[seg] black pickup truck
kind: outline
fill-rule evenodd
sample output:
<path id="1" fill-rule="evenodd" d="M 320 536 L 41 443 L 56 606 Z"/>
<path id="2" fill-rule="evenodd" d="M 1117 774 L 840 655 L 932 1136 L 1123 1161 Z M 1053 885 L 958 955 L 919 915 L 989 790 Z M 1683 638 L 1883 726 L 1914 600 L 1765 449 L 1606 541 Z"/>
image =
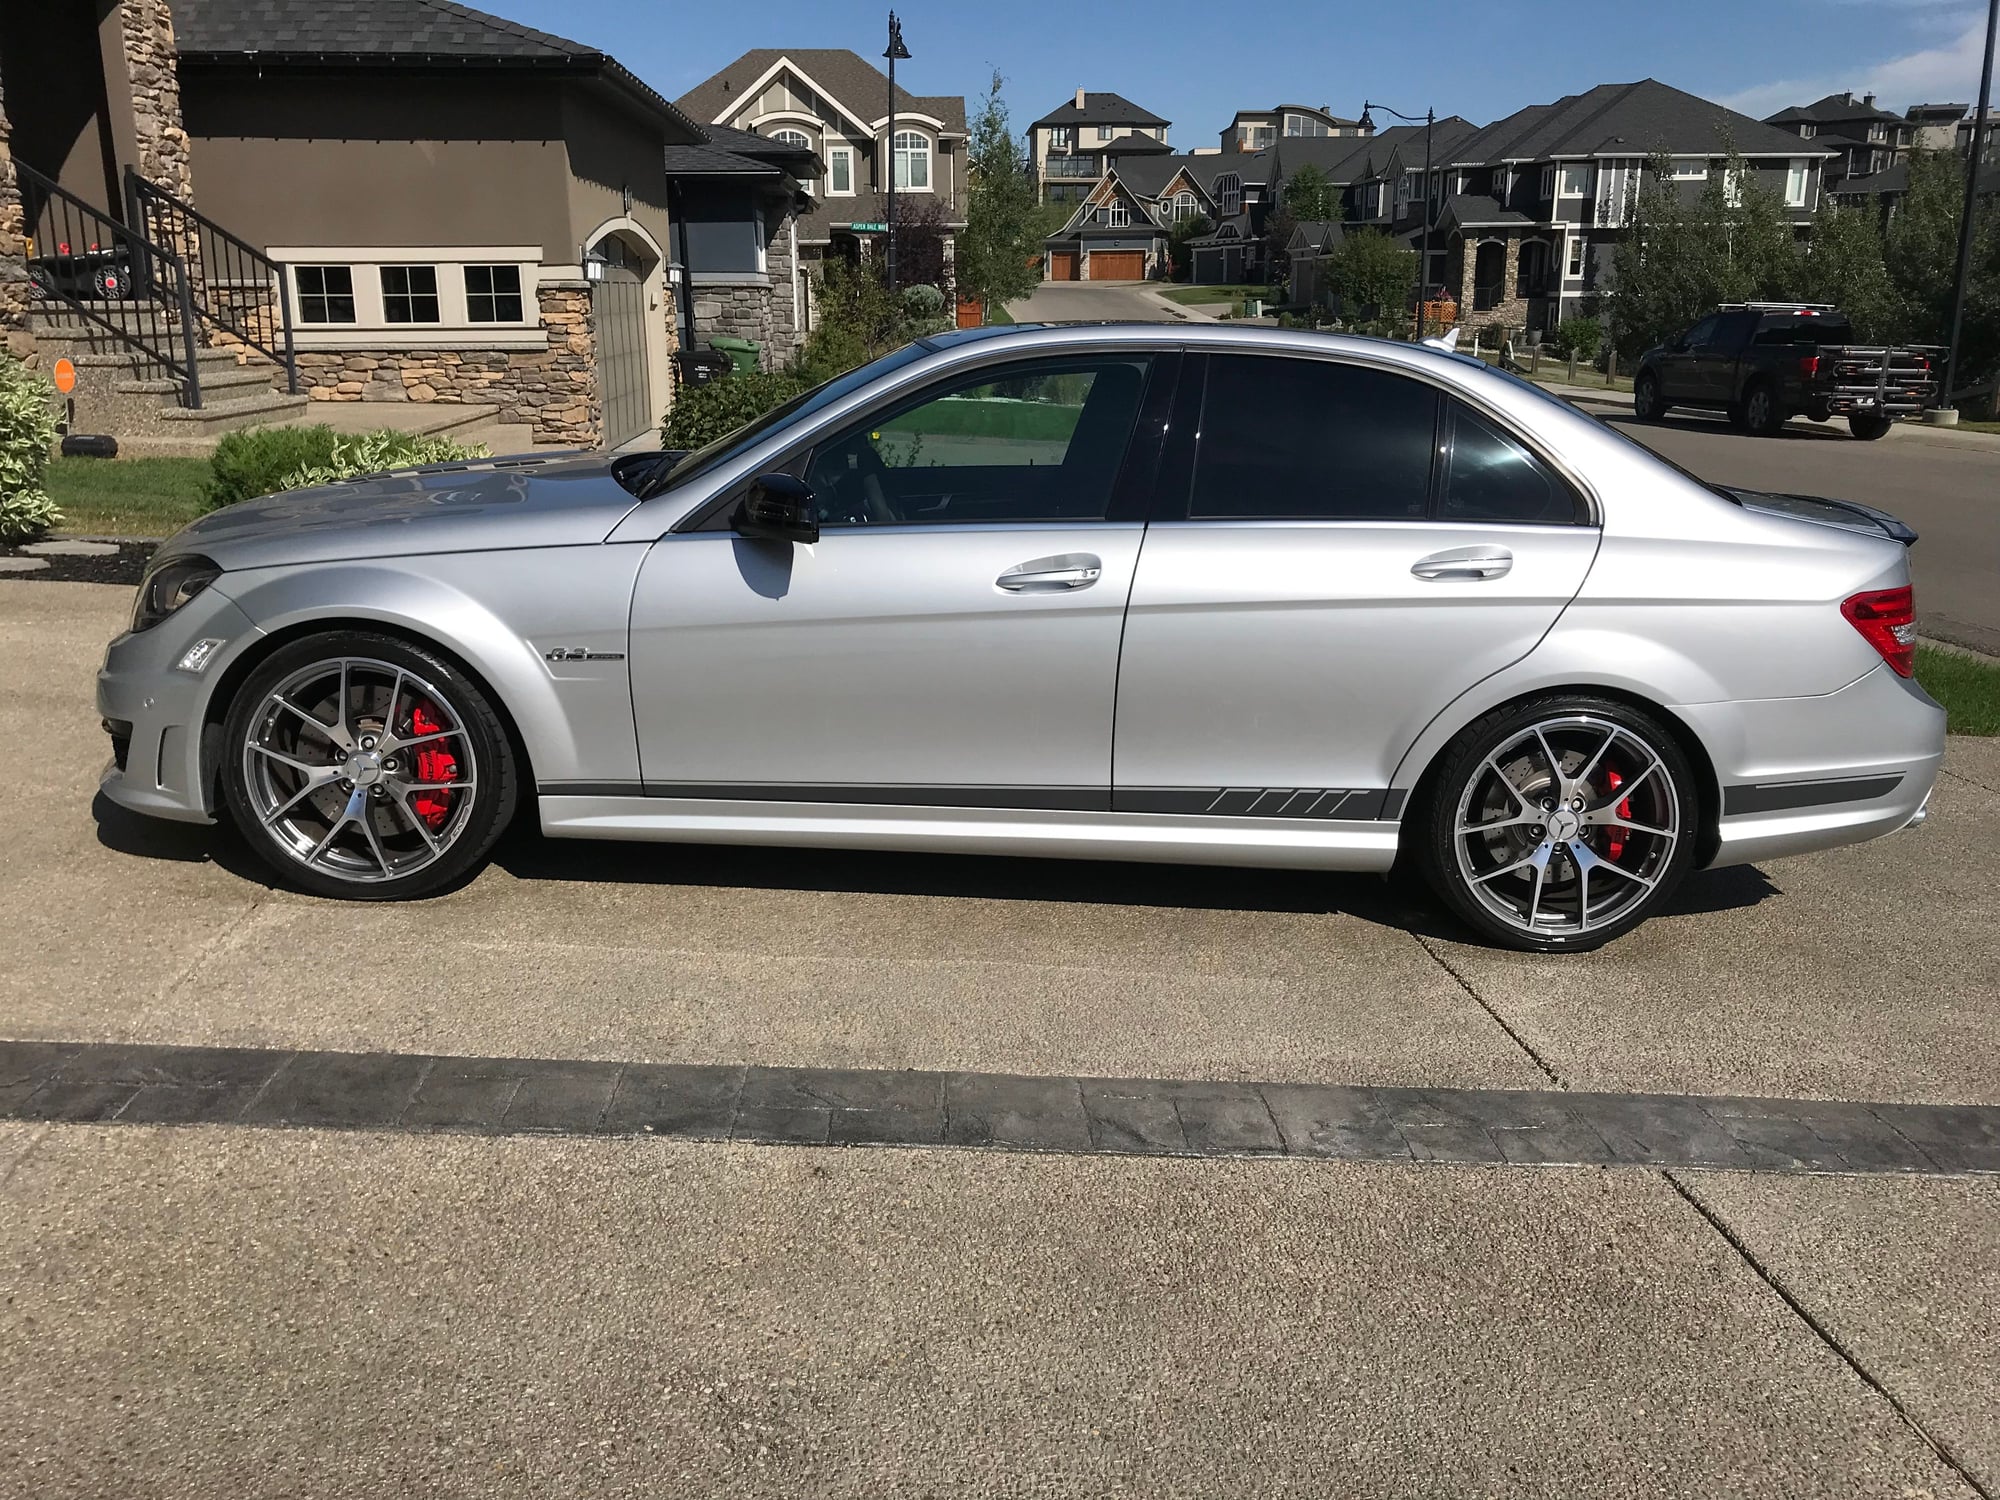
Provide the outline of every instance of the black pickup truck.
<path id="1" fill-rule="evenodd" d="M 1936 398 L 1939 374 L 1935 349 L 1858 344 L 1847 316 L 1828 304 L 1754 302 L 1725 305 L 1672 342 L 1645 352 L 1634 376 L 1634 409 L 1640 420 L 1657 420 L 1674 406 L 1725 410 L 1740 429 L 1759 435 L 1774 435 L 1789 416 L 1803 414 L 1816 421 L 1844 415 L 1855 438 L 1873 440 L 1885 435 L 1897 418 L 1915 415 Z"/>

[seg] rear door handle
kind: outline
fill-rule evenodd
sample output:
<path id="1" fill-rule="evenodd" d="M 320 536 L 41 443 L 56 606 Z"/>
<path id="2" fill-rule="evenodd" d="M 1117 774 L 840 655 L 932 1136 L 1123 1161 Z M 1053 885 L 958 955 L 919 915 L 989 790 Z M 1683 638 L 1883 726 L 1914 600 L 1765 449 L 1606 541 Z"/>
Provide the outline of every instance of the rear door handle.
<path id="1" fill-rule="evenodd" d="M 1426 581 L 1472 581 L 1496 579 L 1508 574 L 1513 564 L 1512 552 L 1500 546 L 1478 545 L 1445 550 L 1420 559 L 1410 567 L 1413 576 Z"/>
<path id="2" fill-rule="evenodd" d="M 1102 573 L 1101 558 L 1090 554 L 1062 554 L 1028 561 L 1007 569 L 994 582 L 999 589 L 1015 593 L 1063 593 L 1090 587 L 1098 581 Z"/>

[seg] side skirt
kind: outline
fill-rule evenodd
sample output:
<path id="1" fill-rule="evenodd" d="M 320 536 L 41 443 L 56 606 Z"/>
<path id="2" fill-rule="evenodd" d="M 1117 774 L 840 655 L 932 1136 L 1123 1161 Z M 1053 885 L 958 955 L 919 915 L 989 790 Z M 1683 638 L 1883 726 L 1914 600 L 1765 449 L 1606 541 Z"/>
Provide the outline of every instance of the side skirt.
<path id="1" fill-rule="evenodd" d="M 1137 860 L 1242 866 L 1386 872 L 1395 860 L 1398 825 L 1392 821 L 1259 816 L 1241 817 L 1002 808 L 885 806 L 835 803 L 704 800 L 626 795 L 545 795 L 538 798 L 542 829 L 550 837 L 942 852 L 1079 859 Z"/>

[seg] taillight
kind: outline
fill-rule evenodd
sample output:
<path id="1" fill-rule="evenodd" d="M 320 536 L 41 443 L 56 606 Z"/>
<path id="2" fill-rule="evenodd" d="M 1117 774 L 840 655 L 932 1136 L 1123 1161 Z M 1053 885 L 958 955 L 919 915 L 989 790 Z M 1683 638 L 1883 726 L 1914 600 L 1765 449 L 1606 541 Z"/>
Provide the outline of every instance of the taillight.
<path id="1" fill-rule="evenodd" d="M 1812 378 L 1817 376 L 1820 360 L 1818 354 L 1800 357 L 1798 361 L 1798 372 L 1803 377 Z"/>
<path id="2" fill-rule="evenodd" d="M 1904 587 L 1859 593 L 1842 602 L 1841 612 L 1899 675 L 1909 677 L 1913 675 L 1916 640 L 1913 588 Z"/>

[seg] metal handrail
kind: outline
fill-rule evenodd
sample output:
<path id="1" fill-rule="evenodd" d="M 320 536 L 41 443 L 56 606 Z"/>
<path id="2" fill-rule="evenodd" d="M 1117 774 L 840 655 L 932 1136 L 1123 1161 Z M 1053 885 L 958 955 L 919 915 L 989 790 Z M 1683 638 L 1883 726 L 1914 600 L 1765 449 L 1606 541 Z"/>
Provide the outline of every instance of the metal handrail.
<path id="1" fill-rule="evenodd" d="M 191 287 L 195 314 L 201 321 L 265 355 L 286 371 L 288 391 L 296 395 L 298 386 L 288 269 L 129 166 L 124 170 L 129 221 L 159 243 L 193 247 L 188 258 L 196 270 Z"/>
<path id="2" fill-rule="evenodd" d="M 181 386 L 183 406 L 198 410 L 202 404 L 196 349 L 196 316 L 186 267 L 178 256 L 17 160 L 14 165 L 24 202 L 30 282 L 37 294 L 59 304 L 165 372 Z"/>

